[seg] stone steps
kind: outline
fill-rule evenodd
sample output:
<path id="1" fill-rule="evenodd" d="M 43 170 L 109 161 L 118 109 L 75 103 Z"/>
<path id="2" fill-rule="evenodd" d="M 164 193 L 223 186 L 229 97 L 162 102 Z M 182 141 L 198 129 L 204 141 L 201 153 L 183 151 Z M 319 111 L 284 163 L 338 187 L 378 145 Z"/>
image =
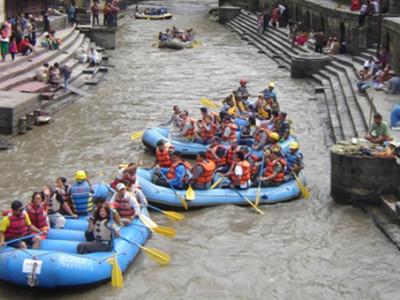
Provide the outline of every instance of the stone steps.
<path id="1" fill-rule="evenodd" d="M 344 55 L 332 56 L 333 60 L 325 69 L 312 76 L 316 83 L 315 87 L 318 103 L 323 103 L 327 106 L 319 105 L 320 111 L 325 117 L 323 121 L 326 128 L 325 140 L 328 145 L 346 139 L 354 137 L 363 137 L 367 130 L 367 126 L 371 110 L 371 103 L 366 97 L 358 95 L 356 86 L 357 76 L 353 69 L 361 67 L 367 57 L 373 54 L 368 50 L 361 55 L 361 62 L 353 61 L 352 57 Z M 288 29 L 280 28 L 269 28 L 261 37 L 256 30 L 256 16 L 248 11 L 242 10 L 240 14 L 235 19 L 228 22 L 226 26 L 238 34 L 245 40 L 256 47 L 263 53 L 267 54 L 279 64 L 283 64 L 285 68 L 290 70 L 291 60 L 293 56 L 314 52 L 306 47 L 295 46 L 293 49 L 288 36 Z"/>
<path id="2" fill-rule="evenodd" d="M 68 44 L 68 49 L 62 49 L 65 50 L 61 53 L 57 53 L 49 55 L 43 55 L 43 57 L 40 57 L 39 63 L 37 63 L 34 69 L 31 64 L 23 74 L 4 80 L 0 79 L 0 90 L 8 90 L 13 89 L 17 86 L 26 82 L 34 80 L 37 70 L 42 66 L 44 62 L 48 62 L 50 66 L 57 62 L 59 62 L 61 65 L 66 63 L 67 60 L 73 57 L 74 53 L 82 44 L 84 40 L 85 36 L 77 31 L 70 37 L 75 39 Z M 78 63 L 78 61 L 74 59 L 74 61 L 66 65 L 72 68 Z"/>

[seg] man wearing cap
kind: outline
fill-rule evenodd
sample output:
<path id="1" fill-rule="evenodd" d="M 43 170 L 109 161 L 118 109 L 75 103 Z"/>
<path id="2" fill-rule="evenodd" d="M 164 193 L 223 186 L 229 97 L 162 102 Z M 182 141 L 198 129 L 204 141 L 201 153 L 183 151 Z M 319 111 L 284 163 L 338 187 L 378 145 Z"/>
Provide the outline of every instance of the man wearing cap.
<path id="1" fill-rule="evenodd" d="M 373 119 L 374 121 L 366 136 L 365 135 L 365 139 L 373 143 L 382 143 L 386 141 L 393 141 L 393 139 L 390 134 L 389 126 L 386 122 L 382 121 L 382 115 L 378 113 L 374 115 Z"/>
<path id="2" fill-rule="evenodd" d="M 271 148 L 270 155 L 270 159 L 267 164 L 263 176 L 258 178 L 259 181 L 261 181 L 261 187 L 272 187 L 279 186 L 284 180 L 285 170 L 286 164 L 287 166 L 286 160 L 282 159 L 280 150 L 276 148 Z M 258 183 L 254 181 L 253 186 L 258 186 Z"/>
<path id="3" fill-rule="evenodd" d="M 285 181 L 289 180 L 294 178 L 293 174 L 294 172 L 297 176 L 301 170 L 304 169 L 303 156 L 302 152 L 300 151 L 299 150 L 299 144 L 296 142 L 291 142 L 289 146 L 290 152 L 285 154 L 284 155 L 284 159 L 286 160 L 287 164 L 286 170 L 285 173 Z"/>
<path id="4" fill-rule="evenodd" d="M 242 78 L 241 80 L 240 78 L 240 86 L 237 88 L 236 93 L 239 94 L 244 102 L 247 102 L 247 100 L 250 95 L 249 91 L 246 85 L 247 83 L 246 79 Z"/>
<path id="5" fill-rule="evenodd" d="M 126 186 L 122 183 L 118 183 L 116 187 L 116 192 L 113 196 L 110 202 L 114 204 L 118 212 L 122 219 L 121 221 L 126 225 L 130 224 L 134 218 L 141 214 L 141 210 L 138 202 L 136 198 L 133 194 L 126 191 Z"/>
<path id="6" fill-rule="evenodd" d="M 277 133 L 279 134 L 280 140 L 281 142 L 285 140 L 289 137 L 290 133 L 290 124 L 288 120 L 286 118 L 288 113 L 280 111 L 276 124 L 277 126 Z"/>
<path id="7" fill-rule="evenodd" d="M 228 164 L 227 166 L 226 153 L 226 148 L 220 144 L 221 139 L 218 137 L 214 137 L 211 141 L 211 145 L 207 148 L 206 153 L 207 159 L 211 161 L 216 165 L 217 171 L 221 172 L 225 172 L 230 169 Z"/>
<path id="8" fill-rule="evenodd" d="M 264 95 L 265 93 L 265 98 L 268 99 L 270 97 L 272 97 L 275 103 L 276 101 L 277 103 L 277 99 L 276 94 L 274 90 L 275 84 L 272 82 L 270 82 L 268 88 L 263 91 Z"/>
<path id="9" fill-rule="evenodd" d="M 11 211 L 2 219 L 0 227 L 0 246 L 6 246 L 6 242 L 12 242 L 7 245 L 15 248 L 26 249 L 28 245 L 32 245 L 32 249 L 39 249 L 41 241 L 40 235 L 13 242 L 10 241 L 30 235 L 29 231 L 34 232 L 40 232 L 40 230 L 33 225 L 32 225 L 28 215 L 24 210 L 23 202 L 16 200 L 11 203 Z"/>

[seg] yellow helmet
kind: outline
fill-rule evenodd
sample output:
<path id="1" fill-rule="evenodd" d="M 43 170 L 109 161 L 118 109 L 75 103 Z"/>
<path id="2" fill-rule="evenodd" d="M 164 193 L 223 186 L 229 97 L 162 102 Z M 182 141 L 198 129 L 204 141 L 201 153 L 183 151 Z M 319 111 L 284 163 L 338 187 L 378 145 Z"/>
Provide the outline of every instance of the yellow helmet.
<path id="1" fill-rule="evenodd" d="M 292 149 L 297 149 L 295 150 L 299 149 L 299 144 L 296 142 L 292 142 L 289 144 L 289 148 Z"/>
<path id="2" fill-rule="evenodd" d="M 75 179 L 78 180 L 83 180 L 87 178 L 86 172 L 83 170 L 78 170 L 75 174 Z"/>
<path id="3" fill-rule="evenodd" d="M 275 85 L 274 82 L 270 82 L 269 85 L 269 87 L 273 87 L 274 89 Z"/>
<path id="4" fill-rule="evenodd" d="M 267 148 L 264 152 L 266 156 L 269 156 L 270 154 L 270 152 Z"/>
<path id="5" fill-rule="evenodd" d="M 269 134 L 269 137 L 277 141 L 279 140 L 279 134 L 275 132 L 273 132 Z"/>

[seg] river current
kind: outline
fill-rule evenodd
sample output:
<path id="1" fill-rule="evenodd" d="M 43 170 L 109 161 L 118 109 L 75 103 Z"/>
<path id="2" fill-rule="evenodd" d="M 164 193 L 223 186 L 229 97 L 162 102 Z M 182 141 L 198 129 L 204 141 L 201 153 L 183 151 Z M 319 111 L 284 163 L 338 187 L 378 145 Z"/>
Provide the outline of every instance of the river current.
<path id="1" fill-rule="evenodd" d="M 246 78 L 251 93 L 256 95 L 274 81 L 281 107 L 293 121 L 293 128 L 305 157 L 305 173 L 311 198 L 260 207 L 266 212 L 265 216 L 254 213 L 250 207 L 222 206 L 184 212 L 187 219 L 174 223 L 153 212 L 152 217 L 161 225 L 175 227 L 178 236 L 172 240 L 153 235 L 145 245 L 171 254 L 171 263 L 162 267 L 142 253 L 140 253 L 124 275 L 125 288 L 113 289 L 109 283 L 79 291 L 39 290 L 17 287 L 0 282 L 0 299 L 172 299 L 397 299 L 400 295 L 400 253 L 379 230 L 368 216 L 358 208 L 336 204 L 330 196 L 330 171 L 329 150 L 325 145 L 320 116 L 311 86 L 304 81 L 291 79 L 288 70 L 278 68 L 275 62 L 244 42 L 236 35 L 223 26 L 208 19 L 205 14 L 218 2 L 204 0 L 163 2 L 174 16 L 172 20 L 162 21 L 135 20 L 129 11 L 125 26 L 118 33 L 116 51 L 107 51 L 114 66 L 98 88 L 90 90 L 92 97 L 84 98 L 53 115 L 55 122 L 48 126 L 39 127 L 12 140 L 16 145 L 12 150 L 1 152 L 0 209 L 7 209 L 11 201 L 17 199 L 28 202 L 32 193 L 46 183 L 53 183 L 58 176 L 66 176 L 71 183 L 76 170 L 83 169 L 97 181 L 102 173 L 106 181 L 112 181 L 119 163 L 135 161 L 142 156 L 147 166 L 153 162 L 153 154 L 143 146 L 140 140 L 130 141 L 130 135 L 167 119 L 171 114 L 173 105 L 177 104 L 190 112 L 193 117 L 200 117 L 201 96 L 218 102 L 239 86 L 239 78 Z M 156 33 L 174 25 L 180 28 L 195 27 L 196 37 L 206 45 L 180 51 L 165 50 L 150 46 L 156 41 Z"/>

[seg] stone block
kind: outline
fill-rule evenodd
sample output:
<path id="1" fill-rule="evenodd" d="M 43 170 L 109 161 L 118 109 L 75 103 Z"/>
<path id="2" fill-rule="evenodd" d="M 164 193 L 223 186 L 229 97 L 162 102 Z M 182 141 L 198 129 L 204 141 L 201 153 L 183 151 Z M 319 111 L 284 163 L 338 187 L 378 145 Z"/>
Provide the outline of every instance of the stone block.
<path id="1" fill-rule="evenodd" d="M 312 53 L 308 54 L 303 54 L 292 57 L 291 70 L 291 76 L 294 78 L 305 78 L 309 77 L 313 74 L 324 68 L 332 59 L 331 57 L 319 54 L 320 53 Z"/>
<path id="2" fill-rule="evenodd" d="M 40 99 L 39 94 L 27 93 L 23 93 L 7 91 L 0 91 L 0 134 L 12 135 L 17 134 L 18 120 L 20 117 L 24 116 L 28 113 L 32 112 L 36 109 L 40 108 Z"/>

